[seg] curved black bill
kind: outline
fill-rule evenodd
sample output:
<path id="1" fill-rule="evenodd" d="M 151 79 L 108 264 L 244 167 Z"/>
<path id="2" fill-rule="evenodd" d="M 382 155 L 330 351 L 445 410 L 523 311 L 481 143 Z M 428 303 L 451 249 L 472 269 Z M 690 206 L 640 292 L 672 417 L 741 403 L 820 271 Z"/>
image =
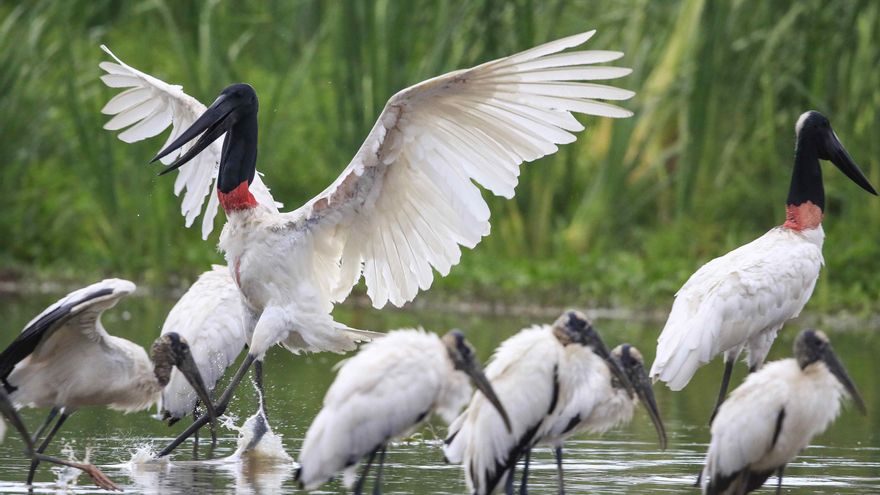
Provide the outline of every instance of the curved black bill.
<path id="1" fill-rule="evenodd" d="M 167 174 L 185 164 L 197 155 L 226 132 L 234 123 L 232 116 L 234 106 L 225 94 L 221 94 L 209 108 L 188 128 L 176 139 L 154 157 L 150 163 L 157 161 L 183 146 L 200 134 L 201 135 L 194 145 L 167 167 L 161 171 L 159 175 Z"/>
<path id="2" fill-rule="evenodd" d="M 843 365 L 839 360 L 833 350 L 829 347 L 823 354 L 822 359 L 826 364 L 829 370 L 845 388 L 854 402 L 856 406 L 863 415 L 867 413 L 865 403 L 845 369 Z"/>
<path id="3" fill-rule="evenodd" d="M 478 364 L 474 363 L 470 363 L 463 371 L 469 375 L 473 382 L 475 387 L 485 396 L 501 416 L 508 432 L 512 432 L 511 424 L 508 415 L 487 378 Z"/>
<path id="4" fill-rule="evenodd" d="M 868 180 L 862 171 L 854 161 L 842 144 L 834 131 L 829 129 L 827 134 L 825 143 L 827 158 L 839 168 L 845 175 L 862 188 L 872 194 L 877 195 L 878 193 Z"/>
<path id="5" fill-rule="evenodd" d="M 196 392 L 199 398 L 205 406 L 212 428 L 216 429 L 216 413 L 210 396 L 199 371 L 191 355 L 188 352 L 177 366 L 181 372 Z"/>
<path id="6" fill-rule="evenodd" d="M 638 377 L 637 381 L 634 385 L 635 391 L 641 401 L 645 406 L 658 435 L 661 450 L 665 450 L 667 446 L 667 435 L 654 396 L 651 383 L 642 367 L 642 376 Z"/>

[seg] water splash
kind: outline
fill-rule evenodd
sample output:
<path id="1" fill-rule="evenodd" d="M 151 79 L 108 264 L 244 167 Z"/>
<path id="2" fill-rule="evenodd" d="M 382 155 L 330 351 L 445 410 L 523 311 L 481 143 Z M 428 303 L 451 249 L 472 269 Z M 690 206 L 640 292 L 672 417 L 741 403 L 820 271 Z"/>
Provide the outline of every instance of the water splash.
<path id="1" fill-rule="evenodd" d="M 245 421 L 241 427 L 230 426 L 239 433 L 237 448 L 235 452 L 231 457 L 240 459 L 261 460 L 272 460 L 291 464 L 293 460 L 284 448 L 281 436 L 274 433 L 263 415 L 259 411 Z M 229 424 L 224 423 L 227 428 Z"/>
<path id="2" fill-rule="evenodd" d="M 67 466 L 58 466 L 51 468 L 56 476 L 55 484 L 58 488 L 65 489 L 76 486 L 78 478 L 82 474 L 82 470 Z M 77 459 L 75 448 L 70 443 L 65 443 L 61 449 L 61 454 L 68 460 L 75 462 L 89 463 L 93 449 L 86 447 L 84 454 L 82 462 Z"/>

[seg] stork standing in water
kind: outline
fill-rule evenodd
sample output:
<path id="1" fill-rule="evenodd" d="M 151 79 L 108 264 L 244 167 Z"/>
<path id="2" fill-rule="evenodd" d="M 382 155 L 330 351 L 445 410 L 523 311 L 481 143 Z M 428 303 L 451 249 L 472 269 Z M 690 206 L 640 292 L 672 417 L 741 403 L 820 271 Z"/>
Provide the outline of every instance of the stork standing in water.
<path id="1" fill-rule="evenodd" d="M 584 44 L 595 32 L 591 31 L 542 45 L 519 54 L 434 78 L 402 91 L 391 98 L 363 145 L 340 177 L 323 192 L 294 212 L 278 213 L 272 201 L 255 197 L 258 100 L 253 88 L 245 84 L 231 85 L 188 127 L 177 126 L 156 160 L 176 158 L 163 174 L 178 168 L 206 152 L 211 159 L 202 159 L 180 175 L 178 181 L 216 176 L 217 199 L 228 217 L 219 243 L 244 299 L 253 333 L 247 358 L 216 406 L 222 413 L 240 379 L 252 362 L 261 362 L 269 347 L 280 343 L 294 352 L 351 351 L 357 342 L 374 336 L 333 321 L 332 304 L 344 300 L 363 274 L 373 306 L 402 305 L 432 285 L 434 268 L 444 276 L 460 260 L 460 245 L 472 248 L 489 232 L 489 210 L 473 180 L 500 196 L 513 197 L 520 164 L 558 151 L 557 144 L 575 141 L 573 133 L 584 129 L 572 113 L 629 118 L 631 112 L 595 99 L 622 100 L 632 97 L 633 92 L 581 81 L 619 78 L 631 72 L 627 69 L 592 65 L 616 60 L 623 54 L 609 51 L 561 51 Z M 103 110 L 116 116 L 111 122 L 116 129 L 138 122 L 119 136 L 127 141 L 159 133 L 176 118 L 178 105 L 186 108 L 183 119 L 191 118 L 194 101 L 175 88 L 120 63 L 104 63 L 104 82 L 112 86 L 133 88 L 115 97 Z M 159 454 L 165 454 L 191 433 L 191 428 Z M 219 170 L 213 170 L 219 155 Z"/>
<path id="2" fill-rule="evenodd" d="M 4 388 L 0 386 L 0 413 L 19 433 L 25 445 L 25 454 L 33 462 L 45 461 L 82 470 L 91 477 L 96 486 L 108 490 L 121 490 L 109 478 L 94 465 L 86 463 L 82 463 L 61 459 L 36 452 L 34 442 Z M 5 432 L 5 422 L 0 418 L 0 442 L 2 442 Z"/>
<path id="3" fill-rule="evenodd" d="M 521 331 L 501 344 L 486 369 L 486 375 L 510 416 L 511 432 L 490 409 L 483 396 L 475 395 L 467 409 L 451 424 L 444 451 L 448 462 L 463 463 L 469 493 L 488 494 L 504 488 L 507 493 L 512 493 L 514 468 L 520 457 L 527 456 L 522 485 L 526 485 L 530 449 L 543 441 L 559 446 L 571 427 L 600 430 L 626 420 L 632 416 L 635 392 L 625 372 L 607 349 L 598 334 L 581 312 L 567 311 L 552 325 L 534 326 Z M 661 437 L 665 437 L 653 399 L 648 399 L 650 393 L 640 389 L 638 395 L 644 397 Z M 647 380 L 639 380 L 640 388 L 648 385 Z M 562 473 L 560 468 L 560 490 L 562 490 Z"/>
<path id="4" fill-rule="evenodd" d="M 351 487 L 358 461 L 368 455 L 368 460 L 354 492 L 360 493 L 369 470 L 377 453 L 379 462 L 374 493 L 380 492 L 382 472 L 387 444 L 394 439 L 407 436 L 437 412 L 447 423 L 453 420 L 471 396 L 470 379 L 496 411 L 496 415 L 509 429 L 510 423 L 506 413 L 481 369 L 473 348 L 460 331 L 454 330 L 441 337 L 421 330 L 410 329 L 389 332 L 386 337 L 368 344 L 354 357 L 345 361 L 325 398 L 323 407 L 306 434 L 301 453 L 297 478 L 301 487 L 312 491 L 340 471 L 345 470 L 345 484 Z"/>
<path id="5" fill-rule="evenodd" d="M 824 431 L 839 413 L 841 400 L 847 395 L 851 397 L 860 411 L 865 414 L 865 404 L 843 366 L 835 354 L 827 337 L 822 331 L 807 330 L 799 334 L 794 343 L 794 357 L 769 363 L 760 370 L 749 375 L 743 384 L 732 392 L 730 396 L 720 407 L 711 428 L 712 437 L 700 481 L 704 494 L 735 495 L 744 494 L 760 488 L 774 472 L 778 475 L 777 494 L 781 491 L 783 469 L 811 442 L 812 438 Z"/>
<path id="6" fill-rule="evenodd" d="M 811 296 L 823 263 L 822 248 L 824 233 L 821 225 L 825 204 L 822 176 L 819 160 L 830 160 L 850 179 L 871 194 L 878 194 L 842 145 L 826 117 L 815 111 L 808 111 L 800 116 L 796 125 L 795 161 L 787 202 L 785 223 L 752 242 L 707 263 L 691 276 L 678 293 L 665 326 L 659 338 L 656 356 L 650 372 L 652 379 L 666 382 L 670 389 L 677 391 L 685 387 L 698 368 L 723 352 L 725 367 L 721 387 L 713 415 L 725 397 L 734 363 L 743 350 L 747 350 L 749 371 L 755 371 L 761 366 L 779 330 L 785 322 L 797 316 Z"/>
<path id="7" fill-rule="evenodd" d="M 158 401 L 163 388 L 168 383 L 172 368 L 176 366 L 190 382 L 208 409 L 208 416 L 213 423 L 215 416 L 209 396 L 185 340 L 175 333 L 164 334 L 152 345 L 152 361 L 141 347 L 127 340 L 107 334 L 100 320 L 104 311 L 114 306 L 121 298 L 135 290 L 135 285 L 127 280 L 109 279 L 72 292 L 49 307 L 28 323 L 22 332 L 0 355 L 0 381 L 13 402 L 19 406 L 53 408 L 46 425 L 60 412 L 60 417 L 35 451 L 41 455 L 51 440 L 70 415 L 80 408 L 91 406 L 105 406 L 126 412 L 146 409 Z M 31 484 L 40 458 L 32 460 L 27 482 Z"/>

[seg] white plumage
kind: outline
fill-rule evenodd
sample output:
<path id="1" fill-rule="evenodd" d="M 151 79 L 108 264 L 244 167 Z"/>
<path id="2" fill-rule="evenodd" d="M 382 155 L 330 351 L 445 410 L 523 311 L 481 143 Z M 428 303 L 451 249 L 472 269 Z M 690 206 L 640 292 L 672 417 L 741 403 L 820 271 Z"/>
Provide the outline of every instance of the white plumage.
<path id="1" fill-rule="evenodd" d="M 511 418 L 511 431 L 506 430 L 481 396 L 475 396 L 467 408 L 451 425 L 444 452 L 449 461 L 463 464 L 469 492 L 479 494 L 492 493 L 506 486 L 519 458 L 540 442 L 558 446 L 568 437 L 582 431 L 601 432 L 631 419 L 636 400 L 628 380 L 617 363 L 613 361 L 598 335 L 581 312 L 568 311 L 552 325 L 534 326 L 521 331 L 501 344 L 486 369 L 486 375 Z M 643 366 L 641 372 L 647 384 Z"/>
<path id="2" fill-rule="evenodd" d="M 453 354 L 457 353 L 466 361 L 473 358 L 472 350 L 460 337 L 460 333 L 452 332 L 443 338 L 423 330 L 405 329 L 390 332 L 383 338 L 365 345 L 358 354 L 342 363 L 337 376 L 325 397 L 322 409 L 308 429 L 299 458 L 300 466 L 297 476 L 300 485 L 310 491 L 328 480 L 337 473 L 344 470 L 346 485 L 351 486 L 359 460 L 385 446 L 390 441 L 407 436 L 435 413 L 449 423 L 467 402 L 471 394 L 467 369 L 458 364 Z M 499 412 L 493 409 L 493 413 L 502 421 Z"/>
<path id="3" fill-rule="evenodd" d="M 169 313 L 163 325 L 161 335 L 176 332 L 188 342 L 194 359 L 207 389 L 212 390 L 227 368 L 232 364 L 250 338 L 246 324 L 246 318 L 240 293 L 226 266 L 214 265 L 211 270 L 203 273 L 174 306 Z M 198 400 L 197 394 L 179 370 L 173 369 L 169 383 L 162 392 L 160 406 L 166 418 L 179 419 L 192 412 Z"/>
<path id="4" fill-rule="evenodd" d="M 756 240 L 707 263 L 694 273 L 676 295 L 674 304 L 658 342 L 657 353 L 650 372 L 651 377 L 666 382 L 672 390 L 680 390 L 685 387 L 699 367 L 707 363 L 720 353 L 727 353 L 724 361 L 734 361 L 745 347 L 750 368 L 757 368 L 762 364 L 778 331 L 787 320 L 797 317 L 811 295 L 824 261 L 821 252 L 824 236 L 821 225 L 814 229 L 798 231 L 781 227 L 774 228 Z"/>
<path id="5" fill-rule="evenodd" d="M 703 492 L 713 494 L 743 494 L 759 488 L 772 473 L 778 472 L 808 445 L 813 437 L 823 432 L 839 413 L 841 400 L 850 392 L 862 410 L 864 406 L 854 387 L 831 350 L 826 337 L 821 332 L 805 331 L 798 338 L 795 350 L 796 357 L 768 363 L 760 370 L 749 375 L 743 384 L 732 392 L 729 397 L 720 407 L 711 427 L 712 437 L 701 478 Z M 814 344 L 825 349 L 809 353 Z"/>

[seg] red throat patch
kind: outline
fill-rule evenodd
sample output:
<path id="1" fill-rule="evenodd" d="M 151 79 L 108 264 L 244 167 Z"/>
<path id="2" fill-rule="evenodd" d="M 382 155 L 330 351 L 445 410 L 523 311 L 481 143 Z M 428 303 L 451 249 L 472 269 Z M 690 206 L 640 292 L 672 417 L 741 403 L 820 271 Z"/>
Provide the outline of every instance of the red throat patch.
<path id="1" fill-rule="evenodd" d="M 822 209 L 810 201 L 798 205 L 787 205 L 786 210 L 786 220 L 783 227 L 793 230 L 798 231 L 816 228 L 821 224 L 823 217 Z"/>
<path id="2" fill-rule="evenodd" d="M 250 192 L 248 186 L 248 182 L 246 179 L 234 189 L 228 193 L 224 193 L 218 190 L 218 194 L 219 202 L 226 212 L 248 209 L 253 208 L 257 206 L 257 202 L 254 197 Z"/>

